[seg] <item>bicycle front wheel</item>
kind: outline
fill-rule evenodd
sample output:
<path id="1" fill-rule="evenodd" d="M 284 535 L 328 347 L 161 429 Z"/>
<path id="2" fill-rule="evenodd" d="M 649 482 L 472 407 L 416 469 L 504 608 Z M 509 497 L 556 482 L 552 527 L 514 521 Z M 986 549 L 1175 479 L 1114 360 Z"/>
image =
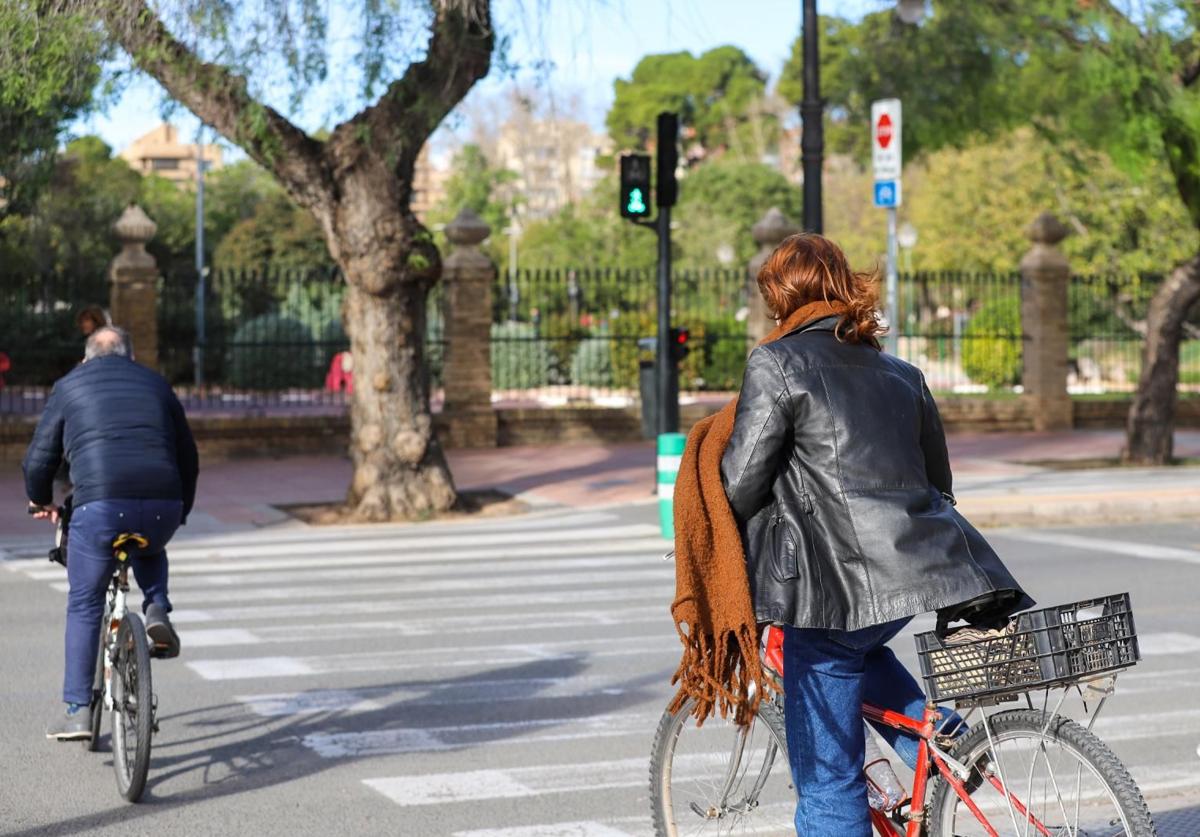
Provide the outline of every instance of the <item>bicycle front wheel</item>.
<path id="1" fill-rule="evenodd" d="M 119 792 L 127 801 L 136 802 L 143 792 L 148 772 L 153 728 L 153 700 L 149 644 L 141 617 L 129 612 L 123 619 L 118 630 L 115 656 L 112 675 L 113 705 L 111 720 L 114 765 Z"/>
<path id="2" fill-rule="evenodd" d="M 1005 837 L 1024 837 L 1029 834 L 1080 837 L 1153 837 L 1157 834 L 1145 801 L 1127 769 L 1101 740 L 1072 720 L 1037 710 L 1011 710 L 990 716 L 990 733 L 979 723 L 958 742 L 950 755 L 972 770 L 966 785 L 972 802 L 994 830 L 989 831 L 943 778 L 936 779 L 929 805 L 929 837 L 979 837 L 992 833 Z"/>
<path id="3" fill-rule="evenodd" d="M 772 701 L 763 701 L 756 718 L 745 730 L 721 716 L 711 716 L 701 727 L 697 727 L 688 701 L 678 713 L 664 713 L 657 730 L 651 758 L 650 787 L 655 832 L 660 837 L 683 837 L 687 835 L 718 835 L 751 833 L 757 835 L 795 835 L 794 819 L 797 799 L 788 763 L 784 719 L 780 707 Z"/>

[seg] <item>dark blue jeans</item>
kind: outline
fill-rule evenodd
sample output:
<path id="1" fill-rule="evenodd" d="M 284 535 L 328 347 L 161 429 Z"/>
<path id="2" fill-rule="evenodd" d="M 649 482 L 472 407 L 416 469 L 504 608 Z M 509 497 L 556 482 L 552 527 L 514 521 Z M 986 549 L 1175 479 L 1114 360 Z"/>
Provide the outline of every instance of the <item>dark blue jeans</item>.
<path id="1" fill-rule="evenodd" d="M 784 674 L 786 730 L 790 764 L 799 799 L 795 821 L 797 833 L 806 837 L 870 837 L 871 830 L 864 772 L 865 744 L 861 705 L 866 702 L 920 719 L 926 700 L 921 687 L 885 645 L 911 620 L 905 619 L 852 632 L 784 627 Z M 891 727 L 878 727 L 880 734 L 910 766 L 915 766 L 919 743 Z M 953 713 L 943 710 L 948 725 Z"/>
<path id="2" fill-rule="evenodd" d="M 135 547 L 130 551 L 132 571 L 143 594 L 143 612 L 153 602 L 171 610 L 167 594 L 168 567 L 165 547 L 180 524 L 183 503 L 169 500 L 105 500 L 86 503 L 73 510 L 68 537 L 68 592 L 65 649 L 64 702 L 85 705 L 91 702 L 100 628 L 108 584 L 115 567 L 112 542 L 121 532 L 138 532 L 148 539 L 150 545 L 142 551 Z"/>

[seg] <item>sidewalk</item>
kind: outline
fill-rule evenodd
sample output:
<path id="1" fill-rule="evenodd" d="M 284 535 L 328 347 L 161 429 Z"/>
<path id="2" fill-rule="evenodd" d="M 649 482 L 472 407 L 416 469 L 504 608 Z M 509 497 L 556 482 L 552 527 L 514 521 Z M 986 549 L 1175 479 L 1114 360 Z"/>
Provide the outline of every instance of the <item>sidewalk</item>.
<path id="1" fill-rule="evenodd" d="M 1074 431 L 1061 433 L 955 434 L 948 439 L 961 511 L 979 526 L 1064 525 L 1177 518 L 1200 515 L 1200 467 L 1062 470 L 1028 462 L 1097 460 L 1117 456 L 1124 438 L 1120 431 Z M 520 496 L 531 504 L 577 507 L 654 501 L 654 443 L 499 448 L 450 452 L 451 467 L 460 490 L 494 488 Z M 351 476 L 350 463 L 341 457 L 310 457 L 226 461 L 202 466 L 199 495 L 188 531 L 196 533 L 277 525 L 300 525 L 275 507 L 290 504 L 340 501 Z M 23 481 L 18 467 L 9 467 L 0 473 L 0 542 L 46 537 L 46 526 L 26 517 Z M 1175 450 L 1179 457 L 1200 457 L 1200 431 L 1178 431 Z"/>

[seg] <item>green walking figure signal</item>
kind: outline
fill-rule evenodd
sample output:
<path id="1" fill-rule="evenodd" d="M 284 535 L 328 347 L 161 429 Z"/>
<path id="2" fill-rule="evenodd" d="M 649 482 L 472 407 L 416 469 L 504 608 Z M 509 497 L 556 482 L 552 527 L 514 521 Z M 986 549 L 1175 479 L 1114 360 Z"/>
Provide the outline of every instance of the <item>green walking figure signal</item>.
<path id="1" fill-rule="evenodd" d="M 642 192 L 641 188 L 633 188 L 629 194 L 629 199 L 627 205 L 627 213 L 631 215 L 638 216 L 646 214 L 647 208 Z"/>
<path id="2" fill-rule="evenodd" d="M 620 157 L 620 167 L 621 213 L 624 218 L 641 219 L 649 215 L 649 205 L 651 170 L 649 155 L 630 154 Z"/>

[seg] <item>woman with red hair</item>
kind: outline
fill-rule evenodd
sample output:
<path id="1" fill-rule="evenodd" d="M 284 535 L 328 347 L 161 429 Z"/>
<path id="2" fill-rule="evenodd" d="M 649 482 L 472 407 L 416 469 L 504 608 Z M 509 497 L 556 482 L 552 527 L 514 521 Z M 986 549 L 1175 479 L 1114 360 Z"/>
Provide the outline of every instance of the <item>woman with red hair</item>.
<path id="1" fill-rule="evenodd" d="M 795 828 L 805 837 L 867 837 L 870 833 L 860 704 L 866 701 L 920 717 L 926 697 L 886 644 L 917 614 L 938 611 L 940 620 L 993 624 L 1031 603 L 981 535 L 955 511 L 949 458 L 938 410 L 919 369 L 881 350 L 877 276 L 852 270 L 839 246 L 817 234 L 799 234 L 787 238 L 768 259 L 757 278 L 762 295 L 780 327 L 749 356 L 730 436 L 720 460 L 721 482 L 741 535 L 755 620 L 784 627 L 785 707 L 789 756 L 799 798 Z M 914 763 L 917 743 L 890 729 L 881 731 L 904 759 Z"/>

